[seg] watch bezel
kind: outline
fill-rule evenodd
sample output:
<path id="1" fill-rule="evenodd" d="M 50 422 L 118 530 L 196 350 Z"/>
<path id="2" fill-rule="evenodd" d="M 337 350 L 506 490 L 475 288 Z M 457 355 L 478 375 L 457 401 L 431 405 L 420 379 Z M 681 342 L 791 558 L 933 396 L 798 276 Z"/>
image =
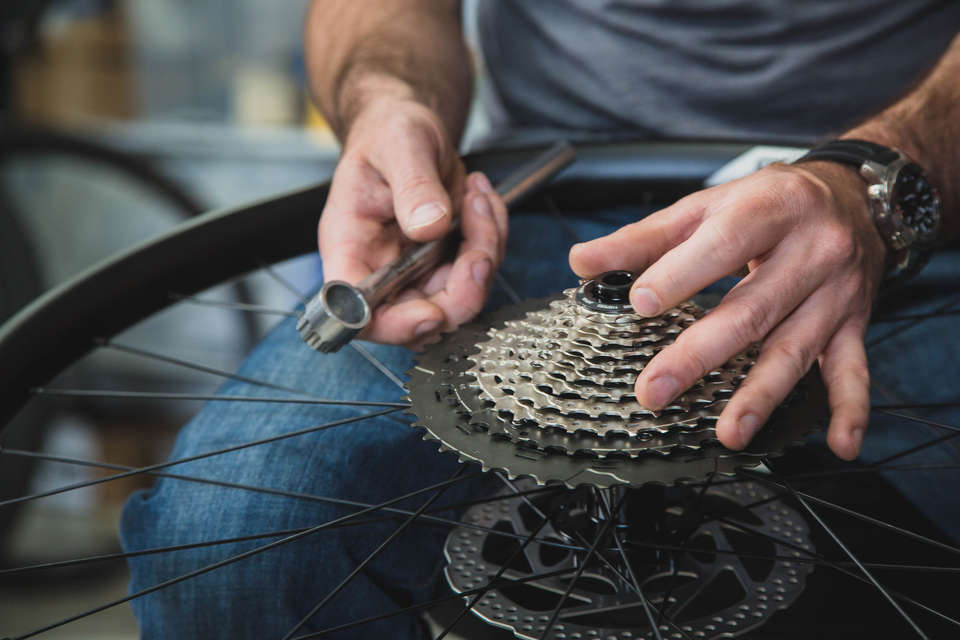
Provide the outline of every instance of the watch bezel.
<path id="1" fill-rule="evenodd" d="M 861 164 L 859 172 L 867 183 L 868 198 L 876 224 L 892 250 L 899 251 L 907 249 L 916 244 L 930 244 L 937 237 L 941 219 L 939 194 L 936 189 L 929 181 L 924 170 L 903 153 L 895 150 L 898 156 L 892 163 L 882 163 L 872 160 L 866 160 Z M 905 221 L 901 205 L 893 200 L 898 181 L 907 168 L 922 175 L 933 196 L 937 213 L 934 224 L 928 233 L 922 235 Z"/>

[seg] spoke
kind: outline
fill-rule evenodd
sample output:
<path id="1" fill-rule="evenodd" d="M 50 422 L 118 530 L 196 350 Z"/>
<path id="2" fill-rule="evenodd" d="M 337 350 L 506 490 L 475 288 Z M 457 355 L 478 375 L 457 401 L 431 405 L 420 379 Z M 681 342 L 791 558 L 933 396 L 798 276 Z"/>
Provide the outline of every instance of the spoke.
<path id="1" fill-rule="evenodd" d="M 614 527 L 613 537 L 619 554 L 627 569 L 630 584 L 640 599 L 646 616 L 653 632 L 655 636 L 656 640 L 663 640 L 659 627 L 653 616 L 652 607 L 644 593 L 640 584 L 635 574 L 632 563 L 624 550 L 621 538 L 618 531 Z M 613 514 L 607 510 L 605 502 L 601 502 L 601 508 L 604 514 L 607 519 L 613 519 Z M 658 617 L 663 613 L 658 612 Z M 685 634 L 681 628 L 680 632 Z M 672 620 L 667 620 L 673 624 Z M 600 557 L 604 557 L 601 553 Z"/>
<path id="2" fill-rule="evenodd" d="M 669 587 L 663 599 L 663 603 L 659 610 L 658 623 L 663 620 L 671 597 L 676 587 L 681 555 L 687 551 L 689 543 L 694 533 L 703 523 L 702 515 L 696 527 L 691 527 L 685 534 L 681 544 L 681 550 L 674 557 L 674 567 Z M 698 512 L 701 508 L 704 496 L 713 483 L 715 476 L 710 475 L 700 489 L 697 496 L 695 508 Z M 683 606 L 690 603 L 689 599 Z M 704 584 L 701 589 L 706 588 Z M 676 614 L 681 613 L 677 610 Z"/>
<path id="3" fill-rule="evenodd" d="M 397 503 L 427 492 L 434 491 L 477 475 L 456 477 L 449 480 L 414 491 L 360 511 L 311 527 L 300 532 L 208 565 L 168 580 L 105 604 L 16 637 L 11 640 L 23 640 L 40 634 L 121 604 L 226 566 L 272 549 L 298 540 L 325 529 L 333 527 L 362 515 Z"/>
<path id="4" fill-rule="evenodd" d="M 536 539 L 539 534 L 551 519 L 543 516 L 540 523 L 536 527 L 501 565 L 496 573 L 487 583 L 484 588 L 471 599 L 450 624 L 445 627 L 435 640 L 443 640 L 456 626 L 465 615 L 470 612 L 483 596 L 493 588 L 493 584 L 500 580 L 509 567 L 518 556 L 523 553 L 530 543 Z M 560 509 L 559 503 L 550 516 L 555 516 Z"/>
<path id="5" fill-rule="evenodd" d="M 960 407 L 960 401 L 948 401 L 944 402 L 914 403 L 888 404 L 872 405 L 870 410 L 877 411 L 881 411 L 886 412 L 894 410 L 915 409 L 932 409 L 953 408 Z"/>
<path id="6" fill-rule="evenodd" d="M 955 470 L 960 468 L 960 464 L 931 464 L 903 465 L 878 467 L 883 461 L 878 461 L 867 466 L 845 469 L 838 469 L 830 471 L 798 473 L 785 476 L 786 480 L 797 481 L 828 479 L 845 475 L 883 472 L 884 473 L 898 471 Z M 896 454 L 898 458 L 903 453 Z"/>
<path id="7" fill-rule="evenodd" d="M 613 522 L 612 518 L 606 521 L 601 527 L 596 538 L 591 544 L 586 553 L 572 580 L 569 584 L 561 598 L 555 607 L 541 635 L 541 640 L 546 640 L 554 626 L 566 601 L 595 553 L 598 545 L 607 534 Z M 611 510 L 613 512 L 618 512 L 627 494 L 625 492 L 618 501 L 616 507 Z"/>
<path id="8" fill-rule="evenodd" d="M 537 515 L 542 519 L 547 519 L 547 517 L 542 510 L 537 507 L 516 485 L 515 483 L 499 471 L 495 471 L 494 474 L 515 496 L 521 497 L 525 504 Z M 561 531 L 556 532 L 568 540 L 572 539 L 567 534 Z"/>
<path id="9" fill-rule="evenodd" d="M 580 235 L 564 215 L 551 196 L 547 195 L 545 198 L 545 202 L 549 211 L 557 222 L 570 236 L 575 244 L 583 241 Z"/>
<path id="10" fill-rule="evenodd" d="M 869 581 L 891 605 L 916 633 L 920 637 L 926 640 L 927 636 L 905 610 L 901 607 L 899 603 L 860 561 L 852 551 L 843 542 L 839 537 L 810 505 L 808 501 L 794 490 L 790 484 L 782 481 L 783 485 L 804 509 L 821 527 L 856 566 Z M 764 459 L 766 466 L 773 471 L 769 459 Z"/>
<path id="11" fill-rule="evenodd" d="M 933 317 L 952 310 L 953 307 L 960 303 L 960 296 L 955 296 L 946 303 L 937 308 L 930 314 L 922 314 L 927 317 L 915 319 L 910 320 L 906 325 L 894 328 L 881 336 L 870 341 L 866 342 L 865 346 L 868 350 L 892 337 L 907 331 L 922 322 L 928 317 Z"/>
<path id="12" fill-rule="evenodd" d="M 269 488 L 185 475 L 152 471 L 145 474 L 151 476 L 210 485 L 307 501 L 331 504 L 354 508 L 368 508 L 370 503 L 346 499 Z M 134 470 L 134 467 L 111 463 L 99 462 L 12 449 L 0 449 L 0 453 L 49 461 L 91 467 L 118 470 Z M 421 519 L 428 523 L 454 527 L 463 527 L 483 531 L 489 534 L 522 539 L 524 534 L 501 531 L 494 528 L 432 515 L 423 515 Z M 431 509 L 428 513 L 439 513 L 464 507 L 493 502 L 504 499 L 511 499 L 516 496 L 493 496 L 495 497 L 442 505 Z M 575 551 L 582 551 L 583 547 L 547 540 L 537 540 L 539 544 Z M 382 519 L 393 519 L 411 515 L 413 511 L 391 507 L 383 510 L 395 514 Z"/>
<path id="13" fill-rule="evenodd" d="M 635 574 L 633 567 L 624 549 L 618 532 L 615 531 L 613 535 L 616 543 L 618 552 L 627 568 L 628 573 L 632 587 L 640 599 L 647 619 L 655 636 L 656 640 L 663 640 L 658 624 L 654 618 L 651 606 L 640 585 Z"/>
<path id="14" fill-rule="evenodd" d="M 307 640 L 354 628 L 369 623 L 407 613 L 429 609 L 437 605 L 456 600 L 489 590 L 489 584 L 481 587 L 467 590 L 398 609 L 385 613 L 372 616 L 313 633 L 298 636 L 292 640 Z M 533 582 L 550 578 L 566 576 L 576 572 L 572 567 L 519 578 L 511 578 L 508 583 L 512 584 Z"/>
<path id="15" fill-rule="evenodd" d="M 731 549 L 713 548 L 708 553 L 774 562 L 785 562 L 809 564 L 826 567 L 851 566 L 856 567 L 850 562 L 840 562 L 828 560 L 815 556 L 807 558 L 802 558 L 777 554 L 769 555 L 744 552 Z M 960 573 L 960 567 L 952 567 L 921 565 L 908 565 L 892 563 L 864 562 L 865 566 L 876 569 L 906 571 L 921 573 Z M 789 542 L 750 528 L 736 521 L 718 518 L 722 522 L 785 546 L 792 546 Z M 683 550 L 681 546 L 639 542 L 626 540 L 622 542 L 631 547 L 664 551 L 679 551 Z M 809 552 L 801 547 L 794 546 L 796 551 Z"/>
<path id="16" fill-rule="evenodd" d="M 522 302 L 522 300 L 515 290 L 506 280 L 498 270 L 494 273 L 494 278 L 496 282 L 504 291 L 514 304 L 518 304 Z"/>
<path id="17" fill-rule="evenodd" d="M 787 484 L 783 478 L 778 477 L 777 481 L 772 481 L 768 479 L 755 476 L 751 473 L 746 471 L 740 471 L 750 475 L 762 482 L 774 485 L 787 490 L 791 496 L 800 499 L 806 500 L 839 512 L 866 523 L 891 531 L 945 551 L 955 554 L 960 555 L 960 549 L 947 544 L 861 513 L 804 492 L 797 491 Z"/>
<path id="18" fill-rule="evenodd" d="M 107 399 L 177 400 L 212 402 L 234 402 L 321 405 L 366 406 L 408 408 L 410 403 L 398 402 L 362 401 L 317 398 L 292 398 L 227 395 L 213 395 L 151 392 L 120 390 L 103 390 L 36 387 L 30 390 L 34 395 L 57 397 L 77 397 Z"/>
<path id="19" fill-rule="evenodd" d="M 122 552 L 1 569 L 0 576 L 123 559 L 217 545 L 290 535 L 303 531 L 307 528 L 301 528 L 248 535 L 244 536 L 155 548 L 131 552 Z M 479 503 L 479 501 L 466 501 L 459 503 L 434 507 L 421 517 L 422 522 L 418 523 L 434 526 L 470 528 L 483 531 L 489 534 L 518 539 L 523 539 L 523 535 L 499 530 L 481 525 L 432 516 L 428 514 Z M 391 515 L 349 521 L 341 524 L 334 528 L 360 526 L 378 523 L 409 515 L 412 511 L 386 506 L 383 510 Z M 564 544 L 545 539 L 535 539 L 539 544 L 561 548 L 573 551 L 584 551 L 585 547 Z M 227 484 L 214 481 L 171 474 L 154 474 L 161 477 L 215 484 Z M 302 495 L 303 499 L 319 501 L 344 502 L 340 499 L 332 499 L 316 496 Z M 355 503 L 365 508 L 372 505 L 368 503 Z M 496 499 L 512 499 L 514 496 L 500 496 Z M 269 493 L 275 493 L 275 490 L 265 490 Z M 249 488 L 243 485 L 237 485 L 242 488 Z M 948 567 L 941 570 L 948 571 Z"/>
<path id="20" fill-rule="evenodd" d="M 888 415 L 938 428 L 955 432 L 955 435 L 960 433 L 960 427 L 954 425 L 912 415 L 884 409 L 882 409 L 878 412 Z"/>
<path id="21" fill-rule="evenodd" d="M 163 362 L 185 368 L 210 374 L 225 378 L 266 388 L 288 392 L 309 397 L 316 397 L 312 394 L 305 391 L 244 376 L 220 369 L 157 353 L 131 346 L 117 343 L 105 339 L 100 341 L 101 348 L 107 348 L 127 353 L 148 359 Z"/>
<path id="22" fill-rule="evenodd" d="M 449 483 L 443 485 L 435 492 L 410 516 L 398 527 L 346 577 L 311 610 L 299 623 L 283 636 L 282 640 L 290 640 L 302 628 L 329 602 L 339 593 L 371 562 L 376 558 L 400 535 L 438 499 L 449 486 Z M 466 468 L 462 465 L 453 475 L 450 482 L 460 480 Z"/>
<path id="23" fill-rule="evenodd" d="M 908 321 L 920 321 L 937 317 L 960 315 L 960 310 L 948 309 L 950 310 L 937 311 L 925 313 L 890 316 L 882 316 L 871 320 L 874 324 L 895 322 Z"/>
<path id="24" fill-rule="evenodd" d="M 567 490 L 559 486 L 545 486 L 523 491 L 510 496 L 498 494 L 479 499 L 468 501 L 463 501 L 437 508 L 438 510 L 455 509 L 504 500 L 533 495 L 537 495 L 545 493 L 559 493 Z"/>
<path id="25" fill-rule="evenodd" d="M 261 261 L 258 263 L 265 274 L 291 293 L 302 303 L 307 303 L 307 296 L 286 278 L 279 273 L 273 266 Z"/>
<path id="26" fill-rule="evenodd" d="M 169 294 L 173 300 L 184 303 L 220 308 L 267 315 L 274 315 L 298 318 L 300 314 L 294 311 L 285 310 L 268 307 L 262 305 L 206 299 L 194 296 L 176 293 Z"/>
<path id="27" fill-rule="evenodd" d="M 4 569 L 0 569 L 0 576 L 25 573 L 48 569 L 54 569 L 145 556 L 242 542 L 274 537 L 284 537 L 307 531 L 307 527 L 252 534 L 244 536 L 153 548 L 129 552 L 119 552 L 59 561 L 54 561 Z M 348 526 L 354 524 L 350 522 L 337 526 Z M 370 521 L 362 520 L 362 524 Z"/>
<path id="28" fill-rule="evenodd" d="M 388 414 L 400 410 L 392 408 L 326 423 L 324 424 L 241 444 L 170 461 L 133 469 L 128 471 L 92 480 L 79 482 L 27 496 L 0 501 L 0 507 L 29 501 L 77 489 L 100 484 L 121 478 L 128 477 L 162 469 L 172 466 L 265 444 L 341 426 Z M 0 452 L 5 451 L 0 447 Z"/>
<path id="29" fill-rule="evenodd" d="M 921 450 L 935 446 L 960 436 L 960 433 L 953 432 L 918 445 L 909 448 L 905 450 L 886 457 L 872 464 L 872 466 L 880 469 L 880 465 L 884 465 L 889 462 L 911 455 Z M 894 470 L 900 467 L 884 467 L 880 470 Z"/>
<path id="30" fill-rule="evenodd" d="M 408 392 L 404 384 L 387 366 L 364 347 L 352 341 L 349 343 L 352 348 L 369 362 L 393 383 L 401 389 L 404 393 Z"/>
<path id="31" fill-rule="evenodd" d="M 359 501 L 269 488 L 198 477 L 150 471 L 148 475 L 176 480 L 192 482 L 285 497 L 307 501 L 325 503 L 354 508 L 368 508 L 372 504 Z M 429 514 L 442 512 L 517 497 L 501 495 L 480 499 L 447 504 L 432 508 L 420 518 L 427 524 L 449 527 L 462 527 L 482 531 L 491 535 L 520 539 L 524 538 L 523 534 L 500 530 L 482 525 L 450 519 Z M 0 453 L 84 466 L 120 470 L 133 470 L 130 466 L 84 460 L 18 450 L 2 449 Z M 375 520 L 364 520 L 362 524 L 408 516 L 414 512 L 407 510 L 389 506 L 383 510 L 392 514 Z M 538 544 L 574 551 L 583 551 L 585 547 L 544 539 L 537 539 Z M 557 489 L 541 488 L 524 493 L 551 491 Z M 64 563 L 76 563 L 72 560 Z M 8 571 L 0 571 L 1 575 Z"/>
<path id="32" fill-rule="evenodd" d="M 849 570 L 839 563 L 828 559 L 822 555 L 766 533 L 755 529 L 745 524 L 718 517 L 717 520 L 744 531 L 782 545 L 809 556 L 820 564 L 831 568 L 859 582 L 872 586 L 871 582 L 859 572 Z M 902 593 L 889 589 L 890 594 L 902 601 L 912 605 L 955 626 L 960 627 L 960 622 Z M 802 559 L 796 558 L 792 561 L 805 561 Z M 854 563 L 844 563 L 850 565 Z"/>

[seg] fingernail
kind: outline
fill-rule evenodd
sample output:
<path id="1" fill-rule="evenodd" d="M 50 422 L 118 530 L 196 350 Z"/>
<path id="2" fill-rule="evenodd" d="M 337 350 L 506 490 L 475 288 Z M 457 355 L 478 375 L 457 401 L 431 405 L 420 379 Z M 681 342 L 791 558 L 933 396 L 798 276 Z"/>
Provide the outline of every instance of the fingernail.
<path id="1" fill-rule="evenodd" d="M 447 214 L 446 209 L 435 202 L 432 202 L 418 206 L 410 215 L 408 221 L 408 228 L 413 229 L 428 225 L 438 220 Z"/>
<path id="2" fill-rule="evenodd" d="M 673 376 L 667 375 L 663 375 L 653 379 L 648 384 L 648 394 L 651 398 L 655 406 L 650 408 L 655 409 L 659 409 L 675 398 L 677 394 L 679 385 L 677 381 Z"/>
<path id="3" fill-rule="evenodd" d="M 489 203 L 486 197 L 481 195 L 473 198 L 473 208 L 476 213 L 483 216 L 489 217 L 493 214 Z"/>
<path id="4" fill-rule="evenodd" d="M 492 264 L 489 259 L 484 258 L 472 264 L 472 276 L 476 283 L 481 286 L 486 286 L 492 268 Z"/>
<path id="5" fill-rule="evenodd" d="M 660 303 L 657 297 L 651 290 L 644 288 L 636 288 L 631 291 L 630 296 L 631 304 L 639 315 L 644 316 L 653 316 L 658 314 L 660 310 Z"/>
<path id="6" fill-rule="evenodd" d="M 440 323 L 435 320 L 427 320 L 422 322 L 416 327 L 414 335 L 415 338 L 418 338 L 427 334 L 437 329 Z"/>
<path id="7" fill-rule="evenodd" d="M 755 414 L 745 414 L 740 419 L 738 425 L 738 429 L 741 441 L 742 441 L 745 447 L 761 427 L 760 419 Z"/>
<path id="8" fill-rule="evenodd" d="M 489 193 L 493 191 L 493 187 L 489 180 L 484 174 L 480 173 L 475 180 L 476 186 L 480 191 L 485 193 Z"/>

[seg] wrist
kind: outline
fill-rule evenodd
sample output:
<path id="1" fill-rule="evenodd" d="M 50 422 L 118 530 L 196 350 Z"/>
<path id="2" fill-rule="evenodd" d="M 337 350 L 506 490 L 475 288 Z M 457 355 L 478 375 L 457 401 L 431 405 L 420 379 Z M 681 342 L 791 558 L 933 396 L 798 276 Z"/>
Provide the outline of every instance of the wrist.
<path id="1" fill-rule="evenodd" d="M 373 96 L 363 102 L 352 116 L 340 139 L 344 151 L 359 148 L 368 148 L 372 145 L 381 146 L 400 136 L 406 139 L 416 139 L 430 144 L 441 159 L 449 153 L 454 154 L 449 135 L 441 118 L 435 111 L 409 96 L 398 92 L 394 94 L 386 93 Z"/>
<path id="2" fill-rule="evenodd" d="M 919 270 L 930 256 L 940 238 L 941 218 L 940 198 L 936 188 L 931 185 L 923 169 L 901 150 L 861 139 L 846 138 L 827 142 L 813 149 L 796 162 L 803 165 L 818 162 L 824 162 L 856 170 L 861 184 L 861 194 L 866 196 L 867 208 L 885 247 L 887 269 L 884 281 L 888 286 L 892 283 L 905 281 Z"/>
<path id="3" fill-rule="evenodd" d="M 384 104 L 413 103 L 419 102 L 415 91 L 409 84 L 388 74 L 355 71 L 346 73 L 335 90 L 334 112 L 329 119 L 337 137 L 344 142 L 354 124 L 364 113 L 375 110 Z"/>

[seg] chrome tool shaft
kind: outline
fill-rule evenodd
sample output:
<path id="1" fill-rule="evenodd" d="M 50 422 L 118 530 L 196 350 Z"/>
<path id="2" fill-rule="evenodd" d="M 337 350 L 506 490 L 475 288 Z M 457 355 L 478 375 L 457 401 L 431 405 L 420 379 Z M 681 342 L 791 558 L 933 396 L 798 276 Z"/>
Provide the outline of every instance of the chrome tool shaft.
<path id="1" fill-rule="evenodd" d="M 310 347 L 322 352 L 334 352 L 349 342 L 369 323 L 374 309 L 382 302 L 437 264 L 457 241 L 460 222 L 458 216 L 453 222 L 450 231 L 444 238 L 413 246 L 393 261 L 379 268 L 356 285 L 337 280 L 326 282 L 320 291 L 308 304 L 296 326 L 302 338 Z M 574 159 L 575 151 L 568 142 L 558 142 L 528 163 L 516 170 L 497 185 L 496 190 L 508 208 L 519 200 L 544 184 Z"/>

